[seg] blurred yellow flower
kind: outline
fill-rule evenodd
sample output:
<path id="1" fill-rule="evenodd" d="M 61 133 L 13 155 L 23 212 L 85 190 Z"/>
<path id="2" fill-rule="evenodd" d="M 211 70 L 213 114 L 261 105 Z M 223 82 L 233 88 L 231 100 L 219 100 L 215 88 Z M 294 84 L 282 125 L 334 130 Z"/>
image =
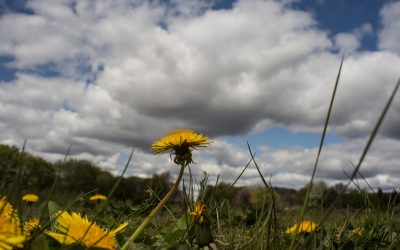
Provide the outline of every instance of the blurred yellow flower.
<path id="1" fill-rule="evenodd" d="M 4 196 L 0 198 L 0 216 L 8 219 L 12 219 L 13 220 L 18 219 L 16 211 L 14 210 L 12 206 L 7 200 L 5 196 Z"/>
<path id="2" fill-rule="evenodd" d="M 316 230 L 317 228 L 317 226 L 313 221 L 309 220 L 303 220 L 300 224 L 300 226 L 298 223 L 294 224 L 294 225 L 286 230 L 286 233 L 289 234 L 295 234 L 306 233 L 310 233 Z"/>
<path id="3" fill-rule="evenodd" d="M 363 234 L 365 230 L 364 227 L 356 227 L 358 228 L 354 228 L 351 232 L 351 236 L 354 237 L 361 237 Z"/>
<path id="4" fill-rule="evenodd" d="M 198 221 L 199 224 L 201 224 L 205 222 L 206 205 L 202 203 L 202 201 L 201 200 L 197 200 L 196 203 L 195 210 L 189 214 L 194 218 L 194 219 Z"/>
<path id="5" fill-rule="evenodd" d="M 20 223 L 19 219 L 16 214 L 16 213 L 11 204 L 7 202 L 6 197 L 2 197 L 0 200 L 0 249 L 5 250 L 11 250 L 15 247 L 21 248 L 23 247 L 23 243 L 26 239 L 23 233 L 20 228 Z"/>
<path id="6" fill-rule="evenodd" d="M 29 236 L 33 234 L 35 232 L 40 229 L 40 225 L 39 220 L 38 218 L 32 218 L 24 223 L 24 231 L 27 236 Z"/>
<path id="7" fill-rule="evenodd" d="M 22 199 L 24 201 L 32 203 L 36 202 L 40 199 L 39 198 L 37 195 L 33 194 L 27 194 L 23 196 Z"/>
<path id="8" fill-rule="evenodd" d="M 184 164 L 186 165 L 192 162 L 191 150 L 201 147 L 205 147 L 207 143 L 209 145 L 208 137 L 188 129 L 181 129 L 169 133 L 163 138 L 155 142 L 151 146 L 153 153 L 157 154 L 166 151 L 173 150 L 175 154 L 174 162 L 177 164 Z"/>
<path id="9" fill-rule="evenodd" d="M 108 249 L 117 249 L 117 243 L 115 237 L 116 233 L 126 227 L 129 224 L 127 223 L 122 224 L 113 230 L 109 231 L 100 228 L 96 223 L 90 224 L 93 223 L 89 221 L 86 216 L 82 218 L 79 213 L 72 212 L 71 214 L 66 211 L 61 211 L 57 216 L 57 226 L 54 228 L 59 232 L 45 232 L 50 236 L 56 240 L 60 243 L 64 245 L 69 245 L 79 243 L 87 248 L 94 247 Z"/>
<path id="10" fill-rule="evenodd" d="M 97 194 L 90 197 L 91 202 L 92 201 L 96 201 L 107 200 L 107 197 L 101 194 Z"/>

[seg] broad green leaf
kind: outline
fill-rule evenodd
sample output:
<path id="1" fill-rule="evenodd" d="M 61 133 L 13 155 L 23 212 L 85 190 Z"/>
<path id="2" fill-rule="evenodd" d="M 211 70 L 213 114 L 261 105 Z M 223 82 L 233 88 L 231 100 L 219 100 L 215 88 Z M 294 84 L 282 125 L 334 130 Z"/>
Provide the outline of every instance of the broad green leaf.
<path id="1" fill-rule="evenodd" d="M 184 215 L 177 220 L 173 223 L 167 226 L 162 230 L 162 234 L 165 241 L 169 243 L 174 243 L 180 239 L 182 238 L 182 236 L 187 230 L 186 216 Z"/>

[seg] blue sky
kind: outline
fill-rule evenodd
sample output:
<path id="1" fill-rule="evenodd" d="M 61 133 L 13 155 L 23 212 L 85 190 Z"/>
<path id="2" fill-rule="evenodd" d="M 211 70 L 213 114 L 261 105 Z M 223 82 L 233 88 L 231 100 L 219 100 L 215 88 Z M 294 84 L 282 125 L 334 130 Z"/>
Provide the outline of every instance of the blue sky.
<path id="1" fill-rule="evenodd" d="M 370 23 L 375 31 L 376 30 L 380 29 L 379 16 L 379 11 L 385 3 L 389 3 L 391 0 L 369 0 L 365 1 L 359 0 L 348 1 L 344 0 L 332 1 L 325 1 L 305 0 L 294 4 L 302 10 L 312 12 L 318 21 L 321 28 L 329 30 L 333 34 L 341 32 L 350 32 L 365 23 Z M 365 36 L 362 42 L 361 50 L 376 50 L 377 48 L 376 43 L 377 39 L 376 35 Z"/>
<path id="2" fill-rule="evenodd" d="M 248 142 L 253 147 L 257 147 L 265 145 L 277 149 L 281 148 L 296 147 L 314 148 L 319 146 L 321 138 L 322 136 L 314 133 L 298 132 L 293 132 L 285 128 L 281 127 L 273 127 L 265 131 L 249 135 L 234 136 L 228 137 L 228 141 L 229 141 L 235 144 L 241 145 L 247 149 L 247 144 L 242 143 L 245 141 Z M 344 141 L 344 138 L 333 133 L 328 133 L 324 140 L 324 145 L 336 144 Z"/>
<path id="3" fill-rule="evenodd" d="M 343 170 L 350 169 L 349 161 L 357 161 L 373 126 L 399 76 L 400 56 L 400 2 L 386 0 L 318 1 L 304 0 L 294 1 L 280 0 L 196 1 L 172 0 L 168 2 L 147 0 L 84 1 L 21 0 L 0 2 L 0 143 L 19 145 L 28 137 L 28 149 L 54 161 L 63 156 L 67 147 L 71 144 L 73 156 L 91 160 L 116 174 L 121 170 L 130 148 L 136 148 L 136 161 L 129 174 L 145 176 L 164 171 L 163 162 L 171 165 L 168 155 L 152 156 L 149 151 L 149 144 L 169 131 L 181 128 L 189 128 L 210 136 L 214 142 L 207 150 L 199 155 L 194 173 L 208 172 L 212 178 L 220 174 L 224 181 L 232 181 L 248 161 L 247 141 L 255 148 L 259 162 L 266 176 L 273 175 L 276 185 L 298 188 L 309 180 L 310 167 L 315 157 L 341 57 L 346 56 L 317 178 L 332 183 L 344 181 Z M 395 101 L 364 168 L 365 174 L 372 185 L 389 189 L 400 185 L 400 175 L 397 171 L 399 140 L 399 102 Z M 250 171 L 241 181 L 241 185 L 257 183 L 258 179 L 256 172 Z"/>

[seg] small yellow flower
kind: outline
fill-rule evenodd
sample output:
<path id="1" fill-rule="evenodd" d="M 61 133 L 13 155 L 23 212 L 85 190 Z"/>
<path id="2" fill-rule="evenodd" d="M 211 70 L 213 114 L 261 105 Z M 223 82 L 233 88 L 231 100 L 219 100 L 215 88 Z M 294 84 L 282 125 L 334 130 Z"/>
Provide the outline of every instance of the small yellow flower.
<path id="1" fill-rule="evenodd" d="M 16 214 L 16 213 L 11 204 L 7 202 L 6 197 L 2 197 L 0 200 L 0 249 L 5 250 L 11 250 L 15 247 L 21 248 L 23 247 L 23 243 L 26 239 L 23 233 L 20 229 L 20 223 L 19 219 Z"/>
<path id="2" fill-rule="evenodd" d="M 364 227 L 356 227 L 358 228 L 354 228 L 351 232 L 351 236 L 354 237 L 361 237 L 363 234 L 365 230 Z"/>
<path id="3" fill-rule="evenodd" d="M 24 231 L 27 236 L 29 236 L 33 234 L 35 232 L 40 229 L 40 225 L 39 220 L 38 218 L 32 218 L 24 223 Z"/>
<path id="4" fill-rule="evenodd" d="M 91 202 L 92 201 L 96 201 L 107 200 L 107 197 L 101 194 L 97 194 L 90 197 Z"/>
<path id="5" fill-rule="evenodd" d="M 313 221 L 309 220 L 303 220 L 300 224 L 299 226 L 298 223 L 295 224 L 291 227 L 286 230 L 286 233 L 289 234 L 295 234 L 306 233 L 310 233 L 316 230 L 317 228 L 317 226 Z M 297 229 L 297 233 L 296 231 Z"/>
<path id="6" fill-rule="evenodd" d="M 34 203 L 38 201 L 39 199 L 39 197 L 37 195 L 33 194 L 27 194 L 23 196 L 22 199 L 22 200 L 30 203 Z"/>
<path id="7" fill-rule="evenodd" d="M 17 220 L 18 220 L 17 214 L 15 210 L 14 210 L 12 206 L 7 200 L 5 196 L 4 196 L 0 198 L 0 215 L 1 217 L 5 217 L 6 219 Z"/>
<path id="8" fill-rule="evenodd" d="M 208 246 L 209 247 L 213 244 L 215 245 L 213 236 L 212 231 L 208 222 L 206 212 L 207 214 L 207 208 L 205 204 L 199 199 L 196 201 L 195 210 L 189 214 L 193 217 L 194 222 L 193 227 L 193 233 L 195 240 L 195 244 L 199 246 L 201 250 L 204 247 Z"/>
<path id="9" fill-rule="evenodd" d="M 60 243 L 64 245 L 69 245 L 80 242 L 80 244 L 88 248 L 94 247 L 115 250 L 113 249 L 117 249 L 117 243 L 115 237 L 116 233 L 126 227 L 129 224 L 127 223 L 122 224 L 113 230 L 109 231 L 105 230 L 100 227 L 95 223 L 91 224 L 87 217 L 83 217 L 78 213 L 72 212 L 71 214 L 66 211 L 62 211 L 57 217 L 57 221 L 58 225 L 55 227 L 58 232 L 45 232 L 50 236 L 56 240 Z"/>
<path id="10" fill-rule="evenodd" d="M 206 144 L 210 143 L 207 136 L 203 136 L 203 134 L 198 134 L 191 130 L 187 129 L 182 129 L 171 132 L 161 139 L 155 142 L 151 146 L 153 153 L 157 154 L 163 152 L 173 150 L 175 154 L 174 162 L 177 164 L 184 164 L 186 165 L 192 162 L 192 157 L 191 150 L 201 147 L 206 147 Z"/>
<path id="11" fill-rule="evenodd" d="M 194 218 L 194 219 L 198 221 L 199 224 L 201 224 L 205 222 L 206 205 L 202 203 L 202 201 L 201 200 L 197 200 L 196 203 L 195 210 L 189 214 Z"/>

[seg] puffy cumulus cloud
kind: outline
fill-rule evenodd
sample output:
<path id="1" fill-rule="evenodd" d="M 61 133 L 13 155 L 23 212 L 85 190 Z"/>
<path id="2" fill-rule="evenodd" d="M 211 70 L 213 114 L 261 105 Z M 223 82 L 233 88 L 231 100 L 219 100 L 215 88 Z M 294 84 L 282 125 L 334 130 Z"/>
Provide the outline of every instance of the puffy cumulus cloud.
<path id="1" fill-rule="evenodd" d="M 368 23 L 348 34 L 338 34 L 334 40 L 329 39 L 327 33 L 319 29 L 316 21 L 310 13 L 292 9 L 289 1 L 238 0 L 231 9 L 213 10 L 209 1 L 172 1 L 168 6 L 162 1 L 73 1 L 30 0 L 25 4 L 31 13 L 6 13 L 0 17 L 0 55 L 12 58 L 6 66 L 17 71 L 15 79 L 0 84 L 0 143 L 17 143 L 28 137 L 31 149 L 40 152 L 63 155 L 68 145 L 72 145 L 73 154 L 89 153 L 97 163 L 103 161 L 107 169 L 118 163 L 123 164 L 126 154 L 118 155 L 125 148 L 136 147 L 137 158 L 129 174 L 146 175 L 172 168 L 163 167 L 168 160 L 168 155 L 150 156 L 147 151 L 152 142 L 172 129 L 188 127 L 213 137 L 242 134 L 263 130 L 273 125 L 288 127 L 294 131 L 319 132 L 325 116 L 341 56 L 333 52 L 337 47 L 353 51 L 345 59 L 331 126 L 332 131 L 351 138 L 362 138 L 369 133 L 398 77 L 400 58 L 394 45 L 383 45 L 397 32 L 386 32 L 398 23 L 393 12 L 397 4 L 382 9 L 383 26 L 380 36 L 380 47 L 388 50 L 371 52 L 358 51 L 358 40 L 372 32 Z M 307 149 L 276 150 L 265 148 L 259 157 L 266 175 L 276 175 L 277 183 L 283 183 L 291 175 L 300 185 L 313 162 L 313 150 Z M 210 149 L 210 155 L 196 165 L 211 173 L 222 172 L 232 181 L 249 159 L 244 151 L 222 140 L 217 140 Z M 324 160 L 318 177 L 342 178 L 336 169 L 347 165 L 348 159 L 336 158 L 350 153 L 342 152 Z M 382 130 L 384 136 L 398 138 L 399 101 L 396 101 Z M 252 169 L 246 181 L 257 176 L 256 170 Z M 103 156 L 112 157 L 109 162 Z"/>
<path id="2" fill-rule="evenodd" d="M 346 55 L 355 51 L 359 48 L 361 44 L 359 39 L 354 34 L 348 33 L 340 33 L 335 36 L 335 45 L 339 50 L 341 54 L 346 54 Z"/>
<path id="3" fill-rule="evenodd" d="M 324 33 L 312 27 L 316 23 L 309 14 L 288 9 L 276 2 L 265 3 L 261 1 L 239 2 L 232 10 L 216 11 L 209 10 L 200 15 L 177 15 L 161 3 L 116 1 L 112 4 L 106 1 L 88 2 L 33 0 L 26 5 L 34 14 L 12 13 L 2 16 L 0 22 L 1 44 L 0 53 L 13 56 L 14 60 L 7 66 L 22 70 L 31 69 L 31 76 L 26 76 L 23 84 L 19 84 L 21 76 L 4 88 L 4 93 L 24 88 L 22 93 L 35 92 L 37 96 L 16 94 L 2 101 L 3 106 L 15 102 L 13 113 L 29 114 L 33 117 L 46 116 L 48 128 L 41 131 L 51 137 L 43 142 L 42 149 L 57 148 L 59 143 L 72 143 L 85 144 L 84 140 L 93 140 L 92 145 L 100 141 L 147 147 L 154 137 L 176 127 L 189 127 L 201 130 L 211 135 L 238 134 L 249 131 L 272 112 L 264 110 L 265 93 L 270 87 L 267 81 L 269 76 L 292 62 L 298 64 L 312 52 L 329 47 L 330 42 Z M 45 114 L 38 113 L 39 103 L 35 103 L 38 96 L 43 99 L 53 96 L 56 101 L 63 101 L 71 106 L 66 109 L 47 106 L 50 110 Z M 50 67 L 60 74 L 39 84 L 33 79 L 41 67 Z M 74 86 L 83 92 L 70 95 L 56 86 L 67 81 L 76 81 Z M 31 134 L 21 128 L 16 135 L 30 138 Z M 21 123 L 32 124 L 28 117 L 23 117 Z M 271 24 L 281 20 L 281 29 Z M 30 103 L 30 109 L 23 105 L 20 100 Z M 11 120 L 5 124 L 10 127 L 15 125 Z M 173 6 L 181 6 L 180 1 L 175 1 Z M 191 6 L 201 10 L 204 6 Z M 39 72 L 45 79 L 46 72 Z M 87 86 L 87 78 L 93 80 Z M 8 30 L 11 23 L 15 29 Z M 296 46 L 301 41 L 305 46 Z"/>
<path id="4" fill-rule="evenodd" d="M 400 180 L 398 178 L 391 176 L 387 174 L 380 174 L 372 178 L 367 178 L 366 181 L 373 187 L 378 187 L 384 191 L 391 192 L 389 191 L 397 190 L 398 192 L 398 188 L 400 184 Z M 367 188 L 365 182 L 358 182 L 359 186 L 363 188 Z"/>
<path id="5" fill-rule="evenodd" d="M 392 92 L 399 76 L 395 73 L 395 68 L 400 62 L 400 57 L 386 51 L 381 52 L 376 52 L 355 56 L 348 59 L 343 69 L 343 73 L 334 109 L 333 122 L 335 131 L 340 134 L 352 137 L 364 136 L 370 133 L 390 95 Z M 395 134 L 396 129 L 389 129 L 393 124 L 394 120 L 396 120 L 399 113 L 399 101 L 397 98 L 393 104 L 385 122 L 385 125 L 381 132 L 385 135 Z M 385 64 L 392 61 L 393 65 Z M 361 74 L 361 72 L 369 72 L 365 74 Z"/>
<path id="6" fill-rule="evenodd" d="M 398 41 L 400 40 L 400 2 L 394 1 L 385 5 L 380 11 L 382 28 L 379 34 L 379 42 L 378 44 L 381 49 L 387 49 L 396 52 L 400 55 L 400 46 Z"/>
<path id="7" fill-rule="evenodd" d="M 1 116 L 0 126 L 2 129 L 0 133 L 2 140 L 11 140 L 22 142 L 23 138 L 28 138 L 33 141 L 37 140 L 45 144 L 51 134 L 56 131 L 68 133 L 69 127 L 64 123 L 58 124 L 58 117 L 63 116 L 70 102 L 78 105 L 80 98 L 84 94 L 84 90 L 78 83 L 64 79 L 55 80 L 42 77 L 31 75 L 19 74 L 17 79 L 11 84 L 0 84 L 0 97 L 1 101 L 0 118 Z"/>
<path id="8" fill-rule="evenodd" d="M 369 23 L 365 23 L 351 32 L 343 33 L 339 33 L 335 35 L 334 40 L 334 47 L 339 50 L 339 53 L 343 55 L 347 55 L 354 52 L 361 47 L 361 40 L 362 40 L 364 36 L 373 34 L 373 29 L 371 24 Z"/>

